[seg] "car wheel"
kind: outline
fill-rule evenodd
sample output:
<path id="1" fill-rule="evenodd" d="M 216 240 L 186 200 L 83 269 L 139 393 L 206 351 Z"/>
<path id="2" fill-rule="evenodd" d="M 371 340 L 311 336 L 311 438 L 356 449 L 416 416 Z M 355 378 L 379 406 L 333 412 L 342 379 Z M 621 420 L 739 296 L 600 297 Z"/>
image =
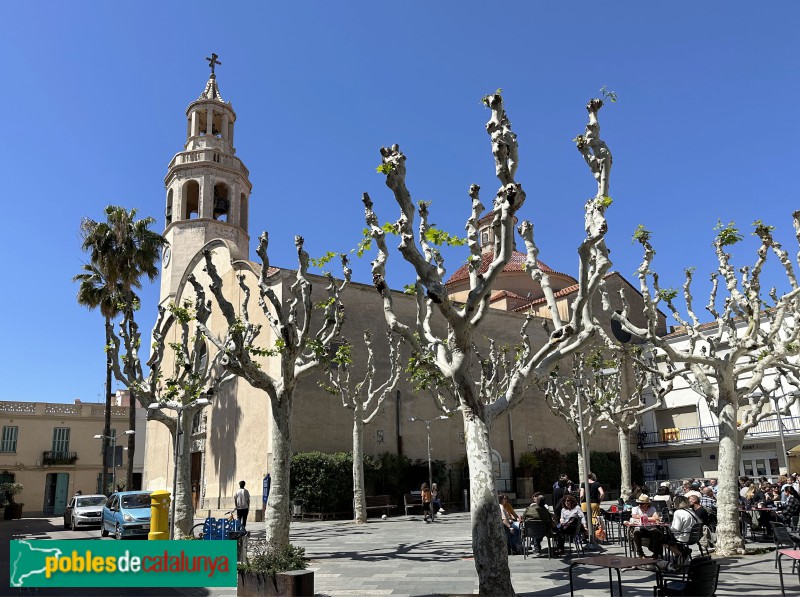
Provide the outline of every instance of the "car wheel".
<path id="1" fill-rule="evenodd" d="M 69 529 L 70 527 L 69 523 L 67 521 L 65 517 L 64 522 L 64 529 Z"/>
<path id="2" fill-rule="evenodd" d="M 106 529 L 104 521 L 101 524 L 100 531 L 101 537 L 107 537 L 109 534 L 108 530 Z"/>
<path id="3" fill-rule="evenodd" d="M 123 539 L 122 530 L 119 524 L 116 524 L 115 529 L 115 539 L 117 540 L 121 540 Z"/>

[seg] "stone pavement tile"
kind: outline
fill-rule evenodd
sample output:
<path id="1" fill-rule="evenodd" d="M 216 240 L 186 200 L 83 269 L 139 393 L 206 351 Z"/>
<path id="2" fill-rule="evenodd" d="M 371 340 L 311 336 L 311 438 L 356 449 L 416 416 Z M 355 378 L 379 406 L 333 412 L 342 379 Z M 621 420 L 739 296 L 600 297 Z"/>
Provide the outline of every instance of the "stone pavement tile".
<path id="1" fill-rule="evenodd" d="M 446 523 L 422 526 L 412 517 L 399 516 L 358 526 L 346 521 L 332 521 L 292 524 L 292 543 L 304 546 L 320 579 L 316 587 L 320 594 L 333 595 L 355 588 L 352 584 L 357 577 L 377 586 L 380 591 L 390 590 L 392 595 L 448 595 L 477 593 L 477 577 L 472 559 L 469 515 L 464 513 L 449 513 Z M 719 559 L 723 566 L 718 593 L 720 597 L 775 594 L 764 589 L 778 587 L 777 571 L 773 568 L 774 552 L 731 559 Z M 546 595 L 566 595 L 569 591 L 568 569 L 570 558 L 527 558 L 513 556 L 509 560 L 513 583 L 518 594 L 540 597 Z M 576 595 L 609 595 L 608 571 L 601 568 L 575 567 Z M 626 595 L 650 597 L 655 581 L 654 573 L 633 570 L 622 573 L 622 583 Z M 796 575 L 784 572 L 788 593 L 800 595 Z M 623 550 L 619 545 L 603 546 L 604 553 L 621 554 Z M 320 576 L 339 572 L 341 576 Z"/>

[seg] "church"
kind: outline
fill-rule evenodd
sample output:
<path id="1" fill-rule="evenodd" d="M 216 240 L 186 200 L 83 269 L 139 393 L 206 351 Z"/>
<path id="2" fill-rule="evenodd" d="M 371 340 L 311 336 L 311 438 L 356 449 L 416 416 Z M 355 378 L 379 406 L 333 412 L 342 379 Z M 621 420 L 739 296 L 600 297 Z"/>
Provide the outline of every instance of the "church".
<path id="1" fill-rule="evenodd" d="M 195 297 L 189 276 L 207 284 L 202 252 L 210 250 L 228 300 L 238 308 L 242 301 L 241 276 L 256 296 L 261 263 L 250 261 L 250 224 L 247 210 L 252 187 L 247 168 L 234 149 L 234 133 L 247 135 L 246 124 L 241 132 L 232 104 L 223 100 L 211 58 L 212 72 L 199 98 L 190 103 L 186 111 L 186 136 L 183 147 L 167 165 L 165 238 L 170 243 L 163 256 L 159 305 L 180 304 Z M 271 468 L 269 398 L 239 378 L 220 391 L 193 422 L 191 444 L 191 486 L 196 511 L 231 510 L 239 480 L 247 482 L 254 504 L 262 504 L 262 481 Z M 539 388 L 531 388 L 521 406 L 496 422 L 491 435 L 497 491 L 516 492 L 514 462 L 522 453 L 547 446 L 565 453 L 579 449 L 566 423 L 549 411 Z M 439 414 L 430 394 L 416 392 L 402 377 L 395 394 L 385 402 L 375 420 L 365 428 L 364 454 L 377 455 L 384 452 L 402 454 L 413 460 L 427 458 L 426 426 L 409 419 L 431 420 Z M 319 387 L 322 372 L 302 379 L 295 394 L 292 429 L 292 451 L 351 452 L 353 419 L 339 399 Z M 491 310 L 475 337 L 494 339 L 499 344 L 515 344 L 528 311 L 538 319 L 549 317 L 541 289 L 524 270 L 525 254 L 516 251 L 498 280 L 491 299 Z M 351 340 L 360 339 L 365 329 L 370 329 L 379 352 L 386 332 L 380 296 L 370 283 L 351 282 L 341 294 L 347 318 L 341 335 Z M 171 436 L 159 422 L 148 423 L 145 451 L 143 489 L 172 488 L 173 465 Z M 465 450 L 461 417 L 431 423 L 431 457 L 451 465 L 464 462 Z M 575 277 L 548 269 L 562 316 L 566 318 L 577 283 Z M 294 264 L 270 265 L 267 279 L 277 296 L 285 300 L 295 276 Z M 641 313 L 641 296 L 620 274 L 612 273 L 605 278 L 611 300 L 619 302 L 618 291 L 624 289 L 634 312 Z M 599 430 L 591 440 L 592 450 L 615 451 L 619 449 L 613 429 Z M 454 301 L 469 289 L 466 265 L 453 274 L 446 285 Z M 484 268 L 492 261 L 493 242 L 490 216 L 480 221 Z M 411 321 L 415 311 L 415 298 L 398 291 L 395 302 L 398 313 Z M 228 326 L 215 306 L 207 326 L 221 334 Z M 534 344 L 547 341 L 539 320 L 528 328 Z M 460 488 L 440 483 L 447 500 L 460 501 Z M 265 320 L 259 344 L 268 348 L 275 344 Z M 356 341 L 353 352 L 354 368 L 365 361 L 364 348 Z M 266 357 L 263 366 L 274 376 L 281 375 L 276 360 Z M 326 282 L 321 276 L 309 276 L 320 294 Z M 251 321 L 264 316 L 252 297 Z M 377 379 L 387 373 L 388 363 L 378 360 Z"/>

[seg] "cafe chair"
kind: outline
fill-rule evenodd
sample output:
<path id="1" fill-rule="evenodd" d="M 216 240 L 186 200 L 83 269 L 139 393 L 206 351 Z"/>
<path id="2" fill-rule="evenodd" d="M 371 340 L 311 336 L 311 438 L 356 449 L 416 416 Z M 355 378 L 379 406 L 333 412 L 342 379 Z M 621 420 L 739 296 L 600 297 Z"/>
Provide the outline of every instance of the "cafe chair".
<path id="1" fill-rule="evenodd" d="M 581 555 L 585 555 L 584 549 L 583 528 L 578 524 L 578 529 L 575 533 L 570 536 L 567 536 L 565 543 L 569 543 L 569 552 L 571 556 L 574 550 L 580 552 Z"/>
<path id="2" fill-rule="evenodd" d="M 783 523 L 771 522 L 776 549 L 775 556 L 775 563 L 774 567 L 778 569 L 778 550 L 783 549 L 800 549 L 800 542 L 792 536 L 788 528 L 787 529 Z M 794 572 L 797 561 L 793 561 L 792 573 Z"/>
<path id="3" fill-rule="evenodd" d="M 720 564 L 707 557 L 700 557 L 690 561 L 686 576 L 680 581 L 660 581 L 653 589 L 654 597 L 675 596 L 714 597 L 717 588 L 720 569 Z"/>
<path id="4" fill-rule="evenodd" d="M 533 546 L 534 539 L 538 539 L 540 543 L 542 539 L 547 539 L 548 555 L 549 560 L 552 556 L 553 549 L 551 539 L 551 534 L 548 522 L 540 520 L 526 520 L 523 524 L 523 556 L 527 559 L 528 552 Z"/>
<path id="5" fill-rule="evenodd" d="M 703 533 L 703 523 L 698 523 L 693 525 L 686 541 L 678 541 L 679 544 L 689 548 L 689 558 L 691 558 L 691 547 L 696 545 L 697 546 L 701 556 L 708 555 L 707 547 L 704 554 L 704 547 L 699 543 Z"/>

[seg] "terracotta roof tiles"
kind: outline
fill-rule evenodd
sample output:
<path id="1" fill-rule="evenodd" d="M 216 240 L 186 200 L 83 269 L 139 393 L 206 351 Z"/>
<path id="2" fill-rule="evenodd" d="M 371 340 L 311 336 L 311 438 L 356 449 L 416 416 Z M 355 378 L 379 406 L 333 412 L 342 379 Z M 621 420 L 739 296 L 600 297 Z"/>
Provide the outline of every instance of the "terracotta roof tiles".
<path id="1" fill-rule="evenodd" d="M 503 269 L 503 272 L 525 271 L 524 267 L 527 255 L 518 251 L 514 251 L 511 258 Z M 469 279 L 469 269 L 467 264 L 464 264 L 454 273 L 446 283 L 447 286 Z M 485 251 L 482 255 L 479 271 L 482 274 L 486 272 L 494 257 L 493 251 Z M 546 273 L 564 276 L 570 279 L 574 279 L 567 275 L 553 270 L 543 262 L 539 261 L 540 268 Z"/>

